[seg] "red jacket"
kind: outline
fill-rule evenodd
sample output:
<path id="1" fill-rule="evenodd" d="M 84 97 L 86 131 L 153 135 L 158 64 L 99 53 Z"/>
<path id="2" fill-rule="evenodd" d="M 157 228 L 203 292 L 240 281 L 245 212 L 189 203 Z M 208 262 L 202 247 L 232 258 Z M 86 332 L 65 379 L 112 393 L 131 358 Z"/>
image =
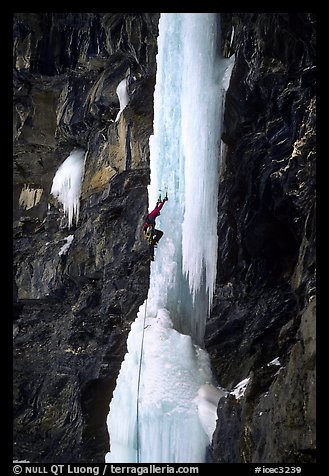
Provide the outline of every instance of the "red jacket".
<path id="1" fill-rule="evenodd" d="M 156 217 L 160 215 L 160 211 L 167 200 L 166 198 L 161 201 L 163 202 L 157 202 L 156 207 L 148 214 L 146 216 L 144 224 L 144 230 L 145 230 L 151 225 L 155 226 L 155 221 Z"/>

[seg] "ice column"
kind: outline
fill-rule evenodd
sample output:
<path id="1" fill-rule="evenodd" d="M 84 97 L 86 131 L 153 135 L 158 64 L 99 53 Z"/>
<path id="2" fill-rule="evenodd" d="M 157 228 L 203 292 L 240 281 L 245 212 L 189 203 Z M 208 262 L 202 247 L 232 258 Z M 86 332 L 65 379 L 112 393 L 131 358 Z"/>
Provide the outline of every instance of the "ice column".
<path id="1" fill-rule="evenodd" d="M 220 54 L 218 37 L 219 32 L 217 15 L 201 13 L 184 16 L 183 29 L 184 42 L 182 64 L 183 77 L 180 96 L 181 104 L 181 144 L 185 167 L 185 198 L 184 217 L 182 229 L 183 263 L 183 270 L 188 276 L 189 284 L 194 299 L 203 282 L 208 295 L 210 309 L 213 297 L 216 275 L 218 239 L 217 235 L 218 195 L 220 155 L 220 145 L 223 98 L 225 91 L 223 80 L 224 73 L 233 60 L 225 60 Z"/>
<path id="2" fill-rule="evenodd" d="M 220 167 L 220 142 L 224 100 L 234 59 L 223 58 L 220 53 L 220 40 L 219 15 L 211 13 L 161 14 L 159 29 L 156 84 L 154 98 L 154 134 L 150 140 L 151 162 L 151 183 L 149 189 L 150 208 L 154 207 L 159 190 L 168 190 L 169 198 L 156 222 L 165 234 L 158 248 L 155 262 L 152 266 L 150 296 L 156 301 L 154 305 L 169 308 L 176 329 L 192 336 L 195 342 L 202 346 L 206 319 L 211 307 L 216 277 L 218 240 L 217 231 L 219 173 Z"/>

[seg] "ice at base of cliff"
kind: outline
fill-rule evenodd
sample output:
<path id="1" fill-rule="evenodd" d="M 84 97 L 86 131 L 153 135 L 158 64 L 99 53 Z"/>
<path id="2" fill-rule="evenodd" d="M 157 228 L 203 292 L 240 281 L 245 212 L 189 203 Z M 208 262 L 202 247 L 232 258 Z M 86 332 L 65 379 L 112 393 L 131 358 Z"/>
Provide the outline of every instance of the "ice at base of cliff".
<path id="1" fill-rule="evenodd" d="M 220 387 L 216 387 L 210 384 L 204 384 L 199 388 L 197 397 L 194 400 L 198 407 L 198 412 L 200 420 L 204 430 L 208 436 L 210 443 L 214 432 L 216 427 L 217 417 L 217 410 L 219 399 L 227 394 L 226 390 Z"/>
<path id="2" fill-rule="evenodd" d="M 120 398 L 112 398 L 108 422 L 111 438 L 111 452 L 106 454 L 106 462 L 137 462 L 137 448 L 143 448 L 142 462 L 199 462 L 205 459 L 205 448 L 209 445 L 212 432 L 215 427 L 217 402 L 222 392 L 212 385 L 213 378 L 210 369 L 208 354 L 201 348 L 193 344 L 190 336 L 181 334 L 175 330 L 167 310 L 161 308 L 154 317 L 147 317 L 145 323 L 144 350 L 139 391 L 138 413 L 139 429 L 137 435 L 137 393 L 139 370 L 140 348 L 142 336 L 145 308 L 143 304 L 133 325 L 127 341 L 128 351 L 123 362 L 114 395 L 120 395 Z M 117 418 L 118 413 L 125 416 L 121 419 Z"/>

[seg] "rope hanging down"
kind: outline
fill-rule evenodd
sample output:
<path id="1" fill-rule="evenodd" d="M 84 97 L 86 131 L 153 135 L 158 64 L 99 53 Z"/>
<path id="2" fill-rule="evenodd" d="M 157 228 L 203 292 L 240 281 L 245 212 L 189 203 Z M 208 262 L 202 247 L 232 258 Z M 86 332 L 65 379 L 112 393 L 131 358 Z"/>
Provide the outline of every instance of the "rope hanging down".
<path id="1" fill-rule="evenodd" d="M 140 463 L 140 454 L 139 433 L 139 394 L 140 386 L 141 368 L 142 362 L 143 346 L 144 342 L 145 324 L 146 318 L 147 304 L 147 300 L 146 298 L 145 305 L 145 310 L 143 324 L 143 328 L 141 346 L 140 356 L 139 363 L 138 384 L 137 385 L 137 401 L 136 428 L 136 443 L 137 459 L 137 463 Z"/>

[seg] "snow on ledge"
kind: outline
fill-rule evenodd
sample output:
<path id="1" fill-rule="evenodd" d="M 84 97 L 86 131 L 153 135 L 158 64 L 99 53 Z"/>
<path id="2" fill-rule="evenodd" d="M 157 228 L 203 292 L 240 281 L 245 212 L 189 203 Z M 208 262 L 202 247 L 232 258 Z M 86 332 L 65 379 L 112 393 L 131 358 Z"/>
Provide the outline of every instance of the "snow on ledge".
<path id="1" fill-rule="evenodd" d="M 120 109 L 116 117 L 115 122 L 119 122 L 118 121 L 122 112 L 128 104 L 129 102 L 129 98 L 127 88 L 127 78 L 124 78 L 118 85 L 116 89 L 117 97 L 118 95 L 120 105 Z"/>
<path id="2" fill-rule="evenodd" d="M 59 252 L 58 254 L 59 256 L 64 255 L 66 254 L 73 240 L 74 236 L 75 235 L 70 235 L 65 238 L 66 242 L 62 247 Z"/>
<path id="3" fill-rule="evenodd" d="M 279 360 L 279 357 L 277 357 L 267 364 L 267 366 L 275 365 L 276 366 L 281 366 L 281 364 Z"/>
<path id="4" fill-rule="evenodd" d="M 231 391 L 228 393 L 234 395 L 236 399 L 239 399 L 243 397 L 244 395 L 250 379 L 250 377 L 248 377 L 240 382 L 234 387 L 232 391 Z"/>

